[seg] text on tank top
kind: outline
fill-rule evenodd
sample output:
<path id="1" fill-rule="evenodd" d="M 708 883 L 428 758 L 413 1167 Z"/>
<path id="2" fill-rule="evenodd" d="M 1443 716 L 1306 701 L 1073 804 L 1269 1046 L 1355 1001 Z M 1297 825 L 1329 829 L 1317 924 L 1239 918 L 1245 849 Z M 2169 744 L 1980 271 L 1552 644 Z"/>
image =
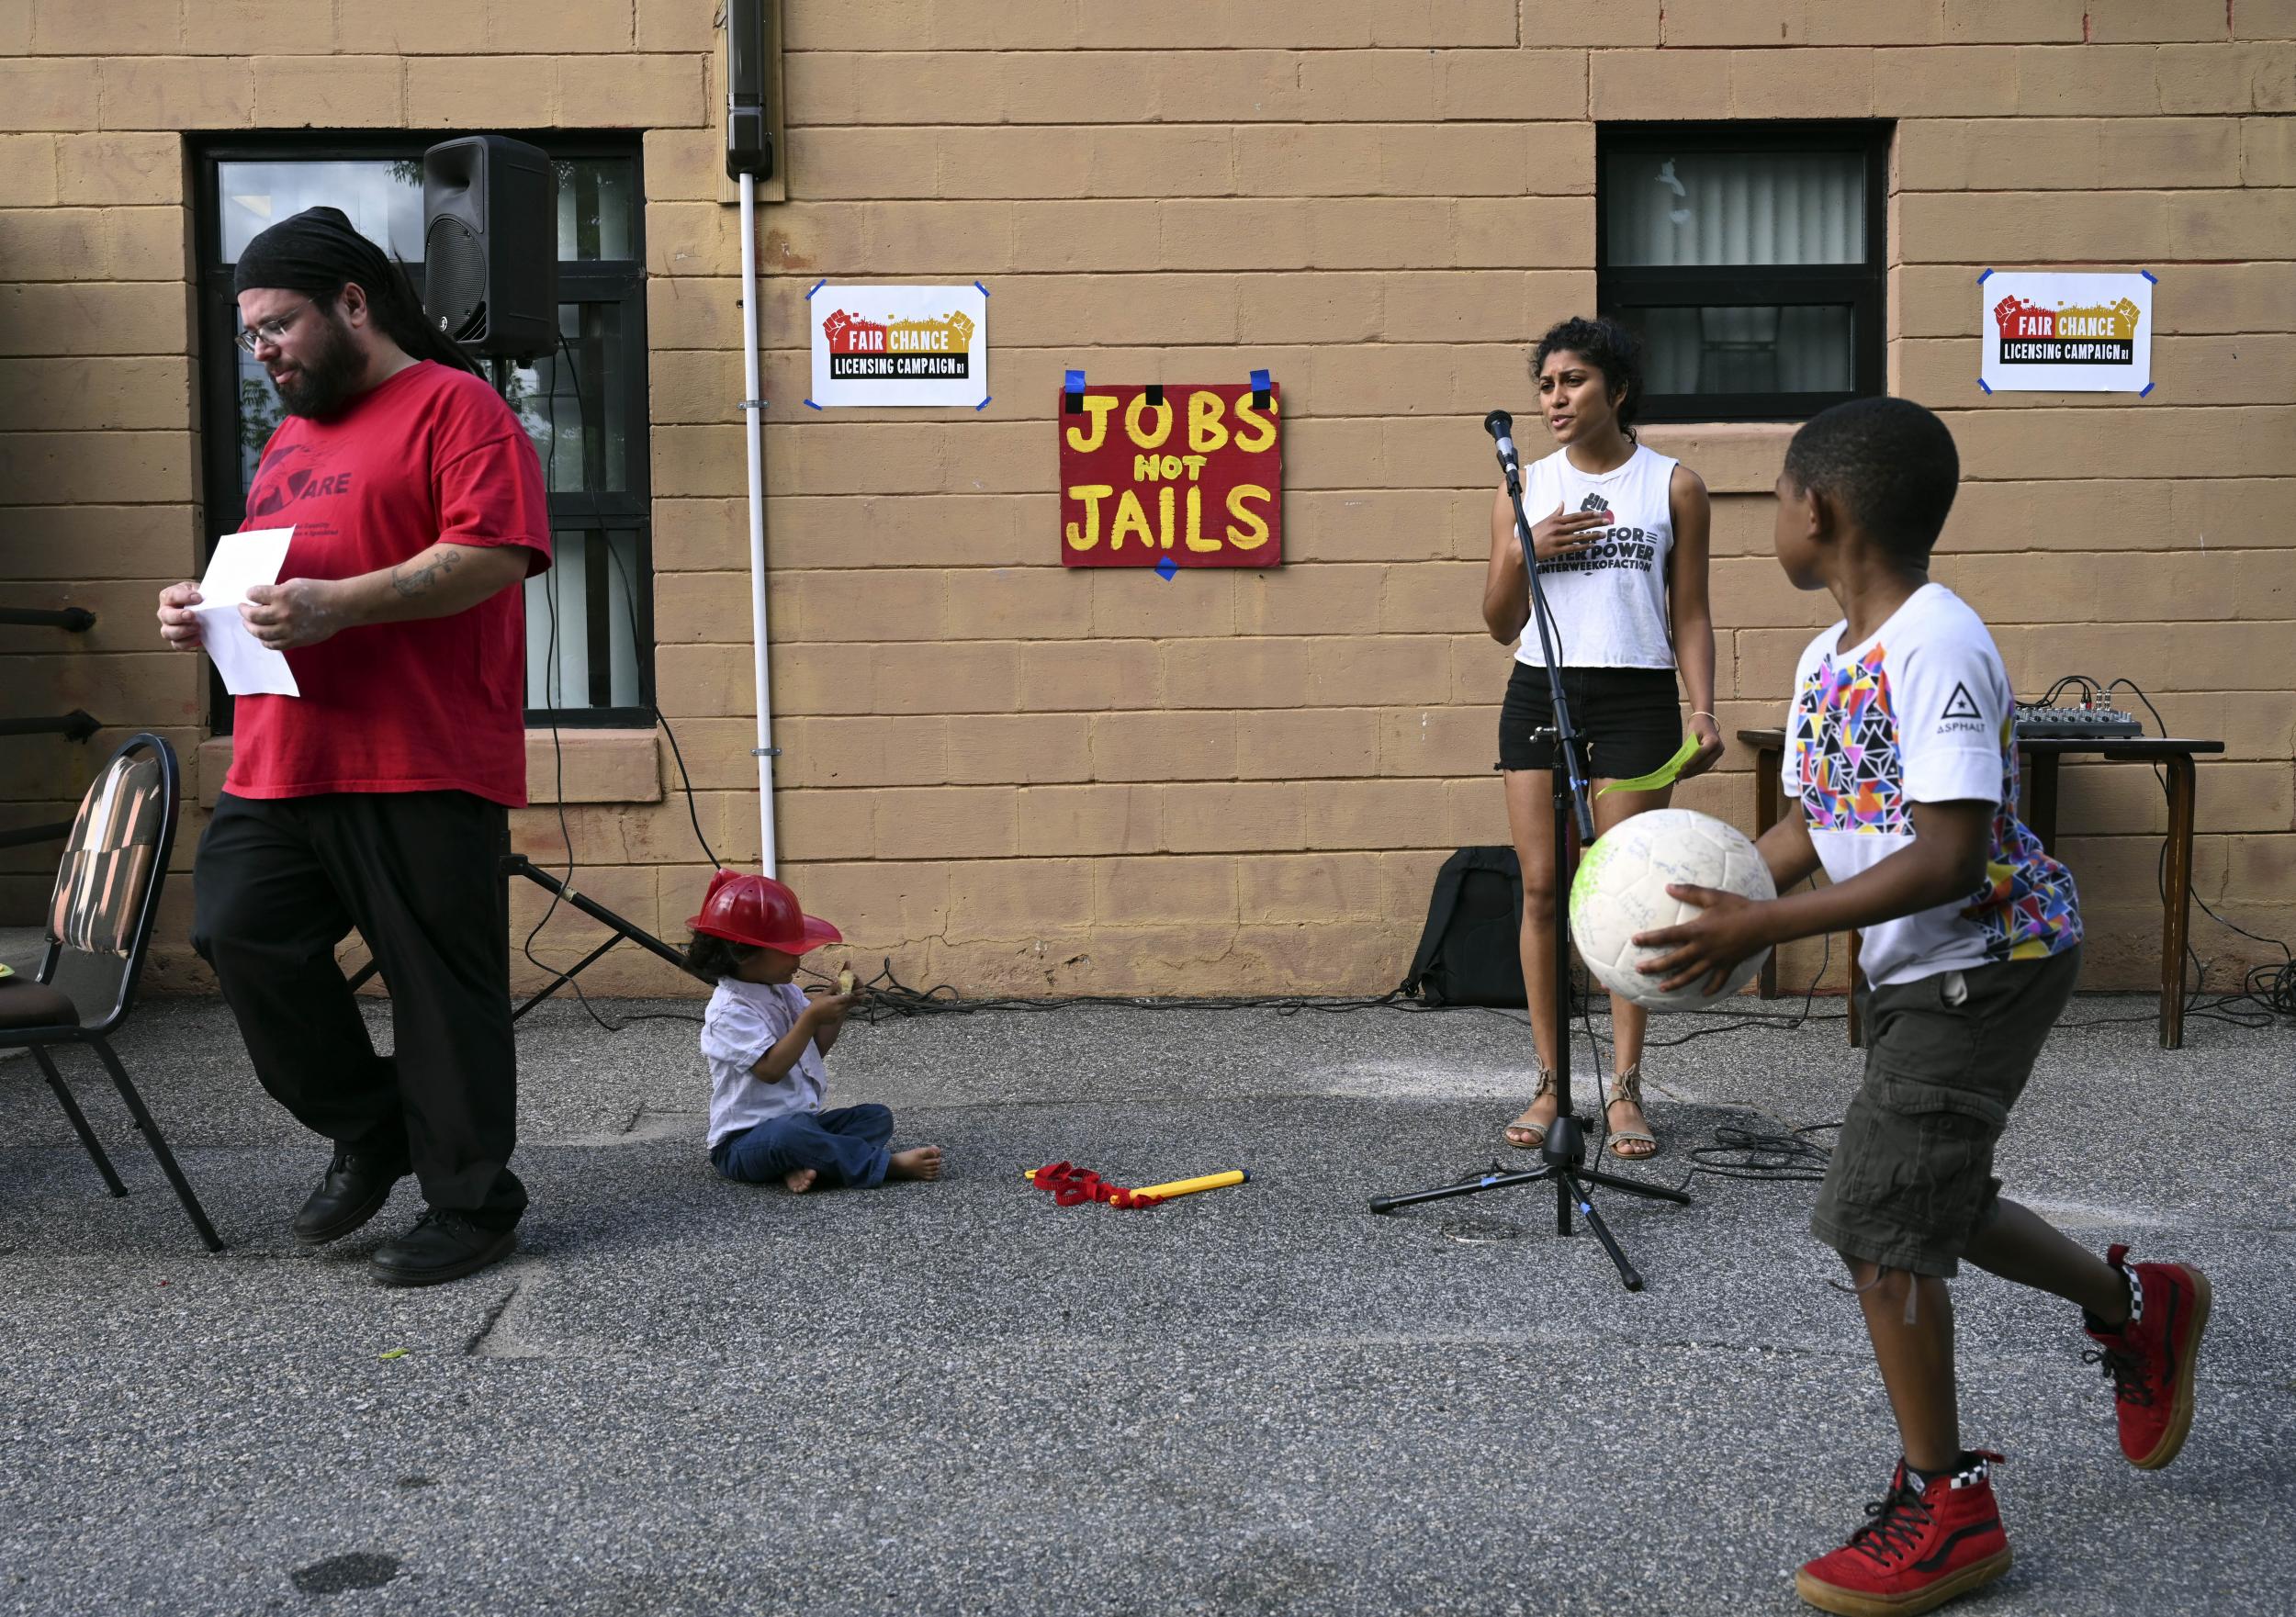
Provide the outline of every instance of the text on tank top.
<path id="1" fill-rule="evenodd" d="M 1538 577 L 1560 639 L 1556 655 L 1562 667 L 1671 668 L 1675 664 L 1667 615 L 1667 571 L 1673 542 L 1670 485 L 1676 461 L 1638 444 L 1627 460 L 1611 472 L 1595 476 L 1577 469 L 1560 450 L 1536 463 L 1525 472 L 1524 510 L 1534 524 L 1556 511 L 1608 511 L 1612 525 L 1593 531 L 1594 542 L 1580 553 L 1540 562 Z M 1528 625 L 1515 653 L 1518 662 L 1544 666 L 1536 627 Z"/>

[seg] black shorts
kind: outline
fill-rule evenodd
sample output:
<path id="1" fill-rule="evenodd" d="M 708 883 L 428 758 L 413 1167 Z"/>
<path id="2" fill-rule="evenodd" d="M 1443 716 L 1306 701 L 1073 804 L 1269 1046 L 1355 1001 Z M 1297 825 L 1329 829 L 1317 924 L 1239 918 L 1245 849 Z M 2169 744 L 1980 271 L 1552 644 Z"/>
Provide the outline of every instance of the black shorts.
<path id="1" fill-rule="evenodd" d="M 1678 751 L 1683 735 L 1673 669 L 1566 668 L 1561 671 L 1573 724 L 1587 744 L 1591 779 L 1629 780 L 1660 769 Z M 1499 770 L 1546 770 L 1556 767 L 1552 742 L 1532 738 L 1534 729 L 1551 724 L 1551 696 L 1545 668 L 1516 661 L 1505 693 L 1499 731 Z"/>

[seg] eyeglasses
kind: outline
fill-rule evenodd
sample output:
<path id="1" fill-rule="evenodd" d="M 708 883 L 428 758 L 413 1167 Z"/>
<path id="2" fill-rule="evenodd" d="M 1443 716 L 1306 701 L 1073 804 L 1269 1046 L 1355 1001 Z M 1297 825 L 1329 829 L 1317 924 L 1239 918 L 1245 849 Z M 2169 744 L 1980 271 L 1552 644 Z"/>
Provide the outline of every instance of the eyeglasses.
<path id="1" fill-rule="evenodd" d="M 302 313 L 313 307 L 308 301 L 286 315 L 265 320 L 250 328 L 242 328 L 235 333 L 233 340 L 237 347 L 252 355 L 259 345 L 267 343 L 275 347 L 279 346 L 285 335 Z"/>

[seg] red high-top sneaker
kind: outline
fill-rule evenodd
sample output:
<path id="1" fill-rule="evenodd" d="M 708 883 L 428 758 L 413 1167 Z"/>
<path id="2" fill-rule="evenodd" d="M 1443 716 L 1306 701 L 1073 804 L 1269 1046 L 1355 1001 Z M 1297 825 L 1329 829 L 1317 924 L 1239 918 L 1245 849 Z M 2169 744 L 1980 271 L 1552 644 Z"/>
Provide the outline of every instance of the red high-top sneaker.
<path id="1" fill-rule="evenodd" d="M 1844 1546 L 1805 1565 L 1796 1576 L 1797 1593 L 1813 1607 L 1845 1617 L 1898 1617 L 1926 1611 L 1990 1582 L 2008 1570 L 2012 1560 L 1990 1484 L 1988 1463 L 2002 1456 L 1980 1451 L 1964 1468 L 1914 1489 L 1901 1459 L 1885 1499 L 1866 1505 L 1869 1521 L 1858 1529 Z"/>
<path id="2" fill-rule="evenodd" d="M 2125 1264 L 2126 1245 L 2110 1247 L 2108 1263 L 2131 1282 L 2132 1319 L 2116 1330 L 2099 1330 L 2092 1319 L 2088 1332 L 2100 1346 L 2083 1354 L 2084 1362 L 2101 1364 L 2114 1389 L 2120 1441 L 2125 1456 L 2136 1468 L 2159 1469 L 2175 1459 L 2189 1435 L 2193 1411 L 2196 1352 L 2211 1309 L 2212 1291 L 2205 1275 L 2191 1266 L 2171 1263 Z"/>

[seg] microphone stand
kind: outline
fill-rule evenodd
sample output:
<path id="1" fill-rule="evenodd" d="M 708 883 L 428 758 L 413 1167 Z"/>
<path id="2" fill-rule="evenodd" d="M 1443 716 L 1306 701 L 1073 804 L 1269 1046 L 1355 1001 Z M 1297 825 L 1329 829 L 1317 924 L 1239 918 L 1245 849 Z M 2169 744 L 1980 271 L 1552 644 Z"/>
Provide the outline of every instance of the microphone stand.
<path id="1" fill-rule="evenodd" d="M 1582 739 L 1572 724 L 1553 632 L 1524 503 L 1519 459 L 1511 438 L 1512 417 L 1494 410 L 1483 423 L 1496 442 L 1526 569 L 1531 622 L 1536 627 L 1552 701 L 1552 723 L 1534 731 L 1534 737 L 1554 742 L 1562 768 L 1548 770 L 1553 786 L 1552 853 L 1557 889 L 1553 923 L 1554 990 L 1559 1036 L 1553 1079 L 1559 1109 L 1541 1143 L 1542 1166 L 1524 1172 L 1489 1173 L 1460 1184 L 1369 1200 L 1370 1210 L 1383 1214 L 1412 1205 L 1548 1181 L 1555 1186 L 1558 1235 L 1571 1235 L 1574 1207 L 1597 1237 L 1629 1292 L 1640 1292 L 1644 1283 L 1590 1199 L 1588 1185 L 1596 1185 L 1649 1199 L 1690 1205 L 1688 1195 L 1586 1168 L 1586 1133 L 1573 1108 L 1570 1077 L 1570 948 L 1569 929 L 1569 832 L 1574 817 L 1582 848 L 1595 841 Z"/>

